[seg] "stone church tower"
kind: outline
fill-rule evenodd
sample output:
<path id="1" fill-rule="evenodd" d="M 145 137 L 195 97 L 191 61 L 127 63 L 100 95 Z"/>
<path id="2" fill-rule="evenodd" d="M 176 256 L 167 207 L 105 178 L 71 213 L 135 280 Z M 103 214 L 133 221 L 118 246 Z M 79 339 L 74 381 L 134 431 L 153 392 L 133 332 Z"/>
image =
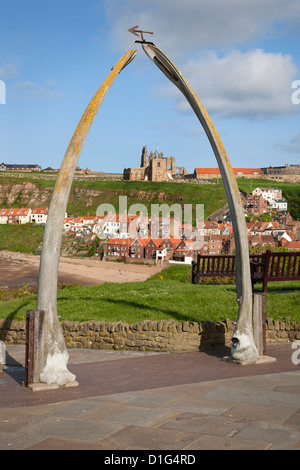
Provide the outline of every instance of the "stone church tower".
<path id="1" fill-rule="evenodd" d="M 139 165 L 143 168 L 148 166 L 149 162 L 147 150 L 147 146 L 144 146 L 142 150 L 141 161 L 141 165 Z"/>
<path id="2" fill-rule="evenodd" d="M 138 181 L 169 181 L 177 176 L 183 176 L 188 173 L 186 171 L 183 167 L 175 167 L 175 159 L 173 156 L 169 157 L 164 157 L 162 151 L 160 154 L 157 149 L 154 153 L 151 151 L 148 157 L 147 146 L 142 147 L 141 163 L 140 167 L 134 168 L 128 168 L 124 169 L 123 176 L 123 180 Z"/>

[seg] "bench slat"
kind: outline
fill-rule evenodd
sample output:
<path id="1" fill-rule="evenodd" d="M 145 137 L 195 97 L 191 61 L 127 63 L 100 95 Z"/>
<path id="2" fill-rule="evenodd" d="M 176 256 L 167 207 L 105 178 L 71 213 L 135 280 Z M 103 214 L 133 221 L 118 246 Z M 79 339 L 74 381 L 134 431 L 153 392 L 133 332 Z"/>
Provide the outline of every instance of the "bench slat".
<path id="1" fill-rule="evenodd" d="M 259 255 L 250 255 L 251 274 L 252 284 L 263 282 L 263 290 L 267 292 L 267 282 L 273 281 L 300 280 L 300 252 L 271 252 L 267 249 L 266 253 Z M 214 277 L 235 276 L 235 255 L 197 255 L 197 262 L 193 262 L 193 265 L 196 269 L 192 271 L 192 282 L 198 284 L 200 277 Z"/>

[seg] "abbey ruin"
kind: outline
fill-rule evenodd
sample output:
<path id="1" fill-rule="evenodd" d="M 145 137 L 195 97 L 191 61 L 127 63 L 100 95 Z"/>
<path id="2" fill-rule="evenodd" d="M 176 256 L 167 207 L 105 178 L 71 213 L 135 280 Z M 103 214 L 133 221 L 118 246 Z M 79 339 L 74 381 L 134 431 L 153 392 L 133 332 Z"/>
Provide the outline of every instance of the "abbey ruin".
<path id="1" fill-rule="evenodd" d="M 220 168 L 195 168 L 193 173 L 188 173 L 184 167 L 179 167 L 175 166 L 175 158 L 172 156 L 168 157 L 164 157 L 162 151 L 160 154 L 157 150 L 148 154 L 146 145 L 142 148 L 141 162 L 140 167 L 124 169 L 123 176 L 123 180 L 130 181 L 154 181 L 158 182 L 165 181 L 178 180 L 182 181 L 207 182 L 221 179 Z M 233 172 L 237 178 L 243 178 L 266 179 L 296 183 L 300 181 L 300 165 L 291 164 L 287 164 L 283 166 L 263 168 L 232 168 Z"/>
<path id="2" fill-rule="evenodd" d="M 166 181 L 171 180 L 177 177 L 184 177 L 187 173 L 184 167 L 175 167 L 175 158 L 172 156 L 168 157 L 164 157 L 162 152 L 160 153 L 156 150 L 153 154 L 152 150 L 148 157 L 147 146 L 144 146 L 142 150 L 141 161 L 140 167 L 124 169 L 123 176 L 123 180 L 138 181 Z"/>

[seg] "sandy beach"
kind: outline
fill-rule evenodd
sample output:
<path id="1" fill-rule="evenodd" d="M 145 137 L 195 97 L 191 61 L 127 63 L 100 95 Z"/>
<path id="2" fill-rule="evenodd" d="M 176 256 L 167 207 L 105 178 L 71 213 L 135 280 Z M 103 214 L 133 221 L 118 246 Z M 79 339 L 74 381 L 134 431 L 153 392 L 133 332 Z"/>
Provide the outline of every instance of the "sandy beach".
<path id="1" fill-rule="evenodd" d="M 163 269 L 159 266 L 152 266 L 120 263 L 101 261 L 98 259 L 75 259 L 61 257 L 59 267 L 59 282 L 77 283 L 83 285 L 98 285 L 107 282 L 126 282 L 143 281 L 150 277 Z M 36 286 L 38 281 L 38 276 L 40 256 L 4 251 L 0 251 L 0 287 L 19 287 L 25 285 Z"/>

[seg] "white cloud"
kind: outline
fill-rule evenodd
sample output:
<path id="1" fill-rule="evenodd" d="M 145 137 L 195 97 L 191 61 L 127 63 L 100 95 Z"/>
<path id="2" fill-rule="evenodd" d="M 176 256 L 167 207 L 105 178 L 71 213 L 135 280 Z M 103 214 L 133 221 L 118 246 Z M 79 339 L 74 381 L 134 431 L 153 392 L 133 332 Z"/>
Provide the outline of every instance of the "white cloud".
<path id="1" fill-rule="evenodd" d="M 233 51 L 219 58 L 215 53 L 208 54 L 197 60 L 190 60 L 181 70 L 182 74 L 190 84 L 209 113 L 217 113 L 222 116 L 229 117 L 242 117 L 252 119 L 263 119 L 293 114 L 296 110 L 291 101 L 291 83 L 296 75 L 297 70 L 290 55 L 284 55 L 280 53 L 268 53 L 260 49 L 245 52 Z M 161 99 L 162 95 L 167 98 L 173 97 L 179 110 L 185 112 L 189 110 L 189 106 L 180 94 L 174 88 L 168 86 L 156 93 Z"/>
<path id="2" fill-rule="evenodd" d="M 262 119 L 292 114 L 297 111 L 291 104 L 291 83 L 297 76 L 297 69 L 290 54 L 270 52 L 255 48 L 259 40 L 284 37 L 285 32 L 299 31 L 300 21 L 300 0 L 263 0 L 200 0 L 150 0 L 106 0 L 107 18 L 112 30 L 112 44 L 125 50 L 136 37 L 128 34 L 128 28 L 138 24 L 140 29 L 155 32 L 147 37 L 162 49 L 175 63 L 194 89 L 208 111 L 227 117 L 243 117 L 251 119 Z M 179 110 L 183 112 L 187 111 L 188 106 L 176 88 L 167 86 L 163 89 L 155 89 L 156 96 L 174 99 Z"/>
<path id="3" fill-rule="evenodd" d="M 10 63 L 7 64 L 2 66 L 0 66 L 0 79 L 7 79 L 14 78 L 17 74 L 17 69 L 14 64 Z"/>
<path id="4" fill-rule="evenodd" d="M 154 41 L 164 52 L 173 57 L 193 51 L 202 49 L 219 47 L 226 48 L 242 44 L 251 43 L 259 38 L 264 38 L 281 33 L 285 28 L 290 29 L 299 27 L 300 21 L 300 0 L 263 0 L 205 0 L 151 0 L 151 2 L 143 0 L 106 0 L 106 5 L 108 20 L 112 29 L 112 40 L 114 44 L 124 50 L 134 36 L 130 36 L 127 29 L 135 25 L 139 25 L 139 29 L 155 32 L 154 36 L 149 36 L 149 40 Z"/>
<path id="5" fill-rule="evenodd" d="M 64 95 L 62 93 L 55 91 L 55 87 L 56 83 L 52 80 L 47 80 L 45 83 L 41 84 L 31 81 L 26 81 L 15 83 L 10 89 L 10 93 L 12 98 L 17 101 L 29 101 L 42 100 L 44 101 L 61 99 Z"/>

